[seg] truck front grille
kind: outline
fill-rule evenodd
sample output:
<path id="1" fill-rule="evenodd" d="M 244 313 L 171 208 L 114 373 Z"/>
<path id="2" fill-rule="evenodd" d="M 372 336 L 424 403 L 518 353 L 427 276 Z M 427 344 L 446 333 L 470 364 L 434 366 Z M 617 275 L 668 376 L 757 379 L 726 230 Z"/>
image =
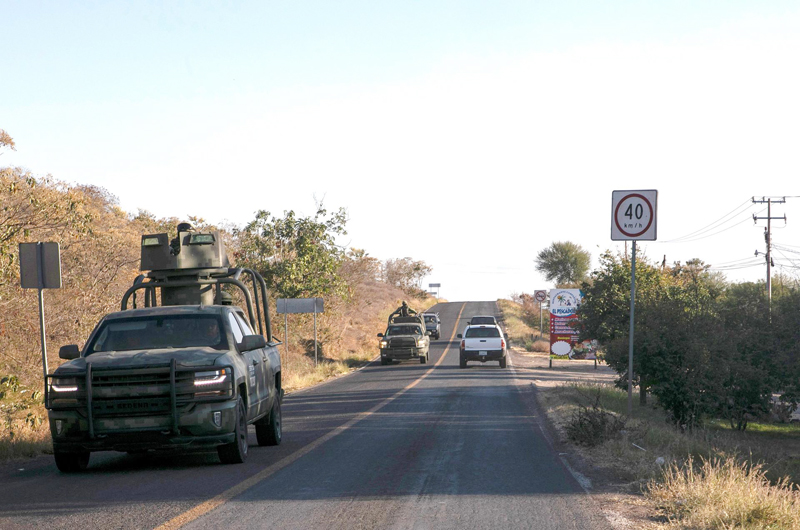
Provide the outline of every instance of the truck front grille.
<path id="1" fill-rule="evenodd" d="M 390 340 L 389 344 L 390 348 L 411 348 L 416 347 L 416 342 L 414 338 L 404 337 L 399 337 Z"/>

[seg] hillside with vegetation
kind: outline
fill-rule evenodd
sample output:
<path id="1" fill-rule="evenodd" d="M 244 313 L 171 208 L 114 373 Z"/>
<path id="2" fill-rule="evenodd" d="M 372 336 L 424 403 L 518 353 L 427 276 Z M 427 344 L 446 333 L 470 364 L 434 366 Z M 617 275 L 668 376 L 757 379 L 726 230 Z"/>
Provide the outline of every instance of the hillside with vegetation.
<path id="1" fill-rule="evenodd" d="M 38 176 L 22 168 L 0 166 L 0 362 L 0 458 L 33 453 L 49 446 L 49 434 L 42 398 L 43 386 L 37 291 L 20 287 L 18 245 L 23 242 L 47 241 L 60 243 L 63 288 L 44 291 L 49 371 L 59 366 L 58 347 L 68 344 L 82 345 L 99 319 L 108 312 L 119 310 L 121 297 L 139 274 L 141 234 L 166 233 L 176 237 L 178 222 L 188 221 L 198 230 L 220 230 L 232 265 L 257 269 L 268 283 L 274 336 L 285 343 L 280 347 L 283 363 L 284 387 L 289 391 L 347 372 L 377 355 L 376 333 L 383 331 L 387 315 L 404 299 L 414 300 L 412 305 L 423 309 L 432 303 L 418 285 L 431 269 L 425 263 L 408 257 L 380 261 L 363 250 L 340 247 L 336 238 L 346 234 L 347 210 L 329 211 L 319 203 L 311 216 L 288 210 L 279 215 L 260 210 L 246 226 L 218 226 L 194 216 L 188 219 L 158 218 L 145 210 L 132 213 L 121 210 L 117 198 L 106 190 L 90 185 L 70 185 L 51 176 Z M 284 336 L 283 318 L 276 316 L 276 298 L 323 297 L 326 311 L 317 318 L 320 363 L 315 365 L 312 315 L 289 315 L 288 337 Z M 14 148 L 13 140 L 2 130 L 0 150 Z"/>

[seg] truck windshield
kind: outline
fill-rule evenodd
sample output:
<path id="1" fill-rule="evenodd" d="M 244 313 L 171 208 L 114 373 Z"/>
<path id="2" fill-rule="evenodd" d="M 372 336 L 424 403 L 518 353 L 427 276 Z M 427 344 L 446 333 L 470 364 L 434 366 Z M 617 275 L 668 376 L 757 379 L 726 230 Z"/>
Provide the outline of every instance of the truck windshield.
<path id="1" fill-rule="evenodd" d="M 220 317 L 209 315 L 161 315 L 150 317 L 143 317 L 128 319 L 118 319 L 106 321 L 95 336 L 87 350 L 87 355 L 100 352 L 141 350 L 171 348 L 208 347 L 220 350 L 228 349 L 227 339 Z"/>
<path id="2" fill-rule="evenodd" d="M 402 335 L 421 334 L 420 330 L 418 326 L 408 325 L 394 325 L 389 327 L 384 335 Z"/>
<path id="3" fill-rule="evenodd" d="M 478 328 L 471 328 L 466 331 L 465 338 L 493 338 L 500 337 L 499 330 L 495 327 L 482 327 Z"/>
<path id="4" fill-rule="evenodd" d="M 425 318 L 425 322 L 428 323 L 435 323 L 436 320 L 434 316 L 427 316 L 423 318 Z"/>
<path id="5" fill-rule="evenodd" d="M 474 317 L 470 320 L 472 325 L 488 324 L 495 324 L 495 318 L 490 316 L 487 316 L 483 317 Z"/>

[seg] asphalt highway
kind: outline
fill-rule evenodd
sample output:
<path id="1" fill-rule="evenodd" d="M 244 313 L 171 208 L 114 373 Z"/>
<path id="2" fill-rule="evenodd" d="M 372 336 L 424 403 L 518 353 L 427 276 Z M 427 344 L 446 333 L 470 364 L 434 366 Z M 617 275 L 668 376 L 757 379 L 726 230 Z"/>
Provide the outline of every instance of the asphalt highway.
<path id="1" fill-rule="evenodd" d="M 50 455 L 0 468 L 0 529 L 158 528 L 162 529 L 251 528 L 320 529 L 468 529 L 473 528 L 598 529 L 611 528 L 548 443 L 532 403 L 531 384 L 512 367 L 500 369 L 497 363 L 471 363 L 467 369 L 458 368 L 458 334 L 472 315 L 497 313 L 494 301 L 438 304 L 442 325 L 441 340 L 433 341 L 429 363 L 405 362 L 383 367 L 376 361 L 358 372 L 285 397 L 283 443 L 277 447 L 258 447 L 251 429 L 249 461 L 240 465 L 221 465 L 215 453 L 153 456 L 134 456 L 118 453 L 93 453 L 86 473 L 67 475 L 59 473 Z"/>

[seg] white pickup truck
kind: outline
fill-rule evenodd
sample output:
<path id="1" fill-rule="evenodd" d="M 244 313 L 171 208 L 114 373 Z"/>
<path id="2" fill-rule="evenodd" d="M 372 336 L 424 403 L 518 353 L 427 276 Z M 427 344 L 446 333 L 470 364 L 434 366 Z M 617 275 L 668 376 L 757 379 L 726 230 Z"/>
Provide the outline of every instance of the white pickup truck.
<path id="1" fill-rule="evenodd" d="M 499 361 L 500 368 L 506 368 L 507 363 L 506 350 L 506 342 L 502 330 L 496 325 L 469 325 L 465 329 L 463 334 L 457 334 L 458 338 L 462 339 L 460 346 L 460 368 L 467 368 L 467 361 L 479 361 L 483 363 L 487 361 Z"/>

